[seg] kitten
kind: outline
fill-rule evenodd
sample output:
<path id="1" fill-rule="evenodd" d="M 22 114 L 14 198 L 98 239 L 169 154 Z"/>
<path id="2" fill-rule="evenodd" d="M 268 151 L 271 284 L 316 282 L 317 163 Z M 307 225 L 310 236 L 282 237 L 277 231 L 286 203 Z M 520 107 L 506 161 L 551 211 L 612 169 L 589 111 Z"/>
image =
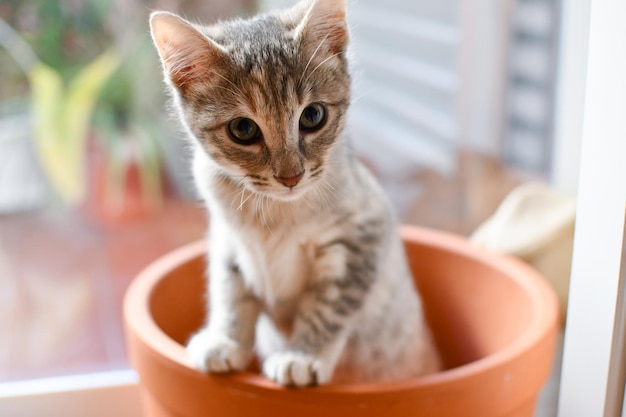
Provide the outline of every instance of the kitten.
<path id="1" fill-rule="evenodd" d="M 208 324 L 192 337 L 186 349 L 192 364 L 201 371 L 221 373 L 246 369 L 256 349 L 264 374 L 282 386 L 305 386 L 340 381 L 381 381 L 407 378 L 438 371 L 439 362 L 407 264 L 393 215 L 377 183 L 351 153 L 343 133 L 350 96 L 350 78 L 346 56 L 348 32 L 345 20 L 345 0 L 304 1 L 287 10 L 208 26 L 195 25 L 164 11 L 151 15 L 151 29 L 182 124 L 192 139 L 194 181 L 210 213 L 210 230 Z"/>

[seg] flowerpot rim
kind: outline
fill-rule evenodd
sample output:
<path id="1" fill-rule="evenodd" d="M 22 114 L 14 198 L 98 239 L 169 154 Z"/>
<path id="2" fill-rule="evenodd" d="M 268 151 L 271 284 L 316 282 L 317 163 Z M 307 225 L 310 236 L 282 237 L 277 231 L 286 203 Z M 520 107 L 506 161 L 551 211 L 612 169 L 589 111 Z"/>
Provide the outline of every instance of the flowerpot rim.
<path id="1" fill-rule="evenodd" d="M 403 240 L 447 251 L 482 263 L 496 270 L 507 270 L 506 275 L 527 293 L 533 304 L 533 314 L 524 332 L 502 349 L 469 363 L 433 374 L 407 380 L 381 383 L 366 383 L 334 384 L 309 390 L 308 395 L 370 395 L 431 388 L 435 389 L 441 385 L 456 382 L 461 383 L 488 369 L 501 369 L 521 355 L 539 346 L 558 325 L 558 300 L 553 290 L 542 276 L 532 268 L 519 260 L 493 252 L 473 244 L 464 237 L 445 232 L 415 226 L 401 225 L 400 232 Z M 127 329 L 148 349 L 161 360 L 167 362 L 166 366 L 198 379 L 217 380 L 235 389 L 253 389 L 267 394 L 285 392 L 286 388 L 277 385 L 262 375 L 250 372 L 240 372 L 222 376 L 204 375 L 194 369 L 187 358 L 185 348 L 162 331 L 149 313 L 151 288 L 163 277 L 165 271 L 171 271 L 183 264 L 205 254 L 208 241 L 203 239 L 189 244 L 167 254 L 146 267 L 129 286 L 124 301 L 124 313 Z"/>

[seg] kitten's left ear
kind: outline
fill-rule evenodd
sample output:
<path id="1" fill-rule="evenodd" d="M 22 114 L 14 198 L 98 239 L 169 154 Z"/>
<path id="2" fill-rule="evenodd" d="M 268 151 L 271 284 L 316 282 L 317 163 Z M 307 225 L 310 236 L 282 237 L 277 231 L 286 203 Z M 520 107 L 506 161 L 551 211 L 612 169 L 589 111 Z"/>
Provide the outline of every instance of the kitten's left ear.
<path id="1" fill-rule="evenodd" d="M 199 31 L 190 23 L 178 16 L 167 12 L 154 12 L 150 18 L 150 26 L 153 39 L 162 61 L 166 77 L 180 90 L 185 90 L 194 87 L 197 83 L 209 81 L 212 70 L 222 62 L 227 54 L 221 47 Z"/>
<path id="2" fill-rule="evenodd" d="M 307 49 L 321 57 L 342 53 L 346 50 L 349 38 L 346 20 L 346 0 L 314 0 L 308 9 L 297 29 L 297 36 L 301 37 Z"/>

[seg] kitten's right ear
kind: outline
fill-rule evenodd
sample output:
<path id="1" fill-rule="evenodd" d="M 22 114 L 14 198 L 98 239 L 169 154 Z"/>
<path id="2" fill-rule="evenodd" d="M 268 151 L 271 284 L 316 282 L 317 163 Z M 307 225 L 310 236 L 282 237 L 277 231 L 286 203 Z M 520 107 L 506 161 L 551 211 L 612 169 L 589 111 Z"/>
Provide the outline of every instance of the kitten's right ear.
<path id="1" fill-rule="evenodd" d="M 152 37 L 161 59 L 166 75 L 178 89 L 185 90 L 194 86 L 199 82 L 206 82 L 212 69 L 226 54 L 222 47 L 201 33 L 187 21 L 169 12 L 154 12 L 150 17 L 150 25 Z"/>
<path id="2" fill-rule="evenodd" d="M 298 31 L 308 49 L 314 54 L 319 53 L 321 58 L 325 58 L 333 54 L 338 54 L 346 51 L 348 40 L 348 32 L 346 20 L 346 0 L 314 0 L 308 3 L 310 7 L 299 26 Z"/>

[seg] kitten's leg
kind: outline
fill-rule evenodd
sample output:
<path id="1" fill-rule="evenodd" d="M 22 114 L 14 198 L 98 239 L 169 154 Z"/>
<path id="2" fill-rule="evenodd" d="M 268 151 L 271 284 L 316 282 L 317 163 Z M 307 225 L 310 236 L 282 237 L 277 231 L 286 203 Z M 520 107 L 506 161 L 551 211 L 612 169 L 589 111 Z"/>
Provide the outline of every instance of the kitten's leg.
<path id="1" fill-rule="evenodd" d="M 191 338 L 187 346 L 188 357 L 194 367 L 204 372 L 226 372 L 242 370 L 247 366 L 253 354 L 254 344 L 254 329 L 260 310 L 258 301 L 245 286 L 241 273 L 236 264 L 231 261 L 225 261 L 220 256 L 213 256 L 210 264 L 209 323 Z"/>
<path id="2" fill-rule="evenodd" d="M 292 386 L 306 386 L 326 383 L 330 381 L 346 342 L 352 331 L 352 323 L 355 316 L 359 312 L 375 276 L 374 257 L 372 253 L 366 251 L 358 245 L 351 245 L 345 239 L 322 246 L 323 250 L 317 250 L 315 268 L 319 275 L 312 287 L 308 289 L 301 302 L 295 322 L 289 350 L 275 353 L 266 359 L 263 365 L 264 374 L 281 385 Z"/>

